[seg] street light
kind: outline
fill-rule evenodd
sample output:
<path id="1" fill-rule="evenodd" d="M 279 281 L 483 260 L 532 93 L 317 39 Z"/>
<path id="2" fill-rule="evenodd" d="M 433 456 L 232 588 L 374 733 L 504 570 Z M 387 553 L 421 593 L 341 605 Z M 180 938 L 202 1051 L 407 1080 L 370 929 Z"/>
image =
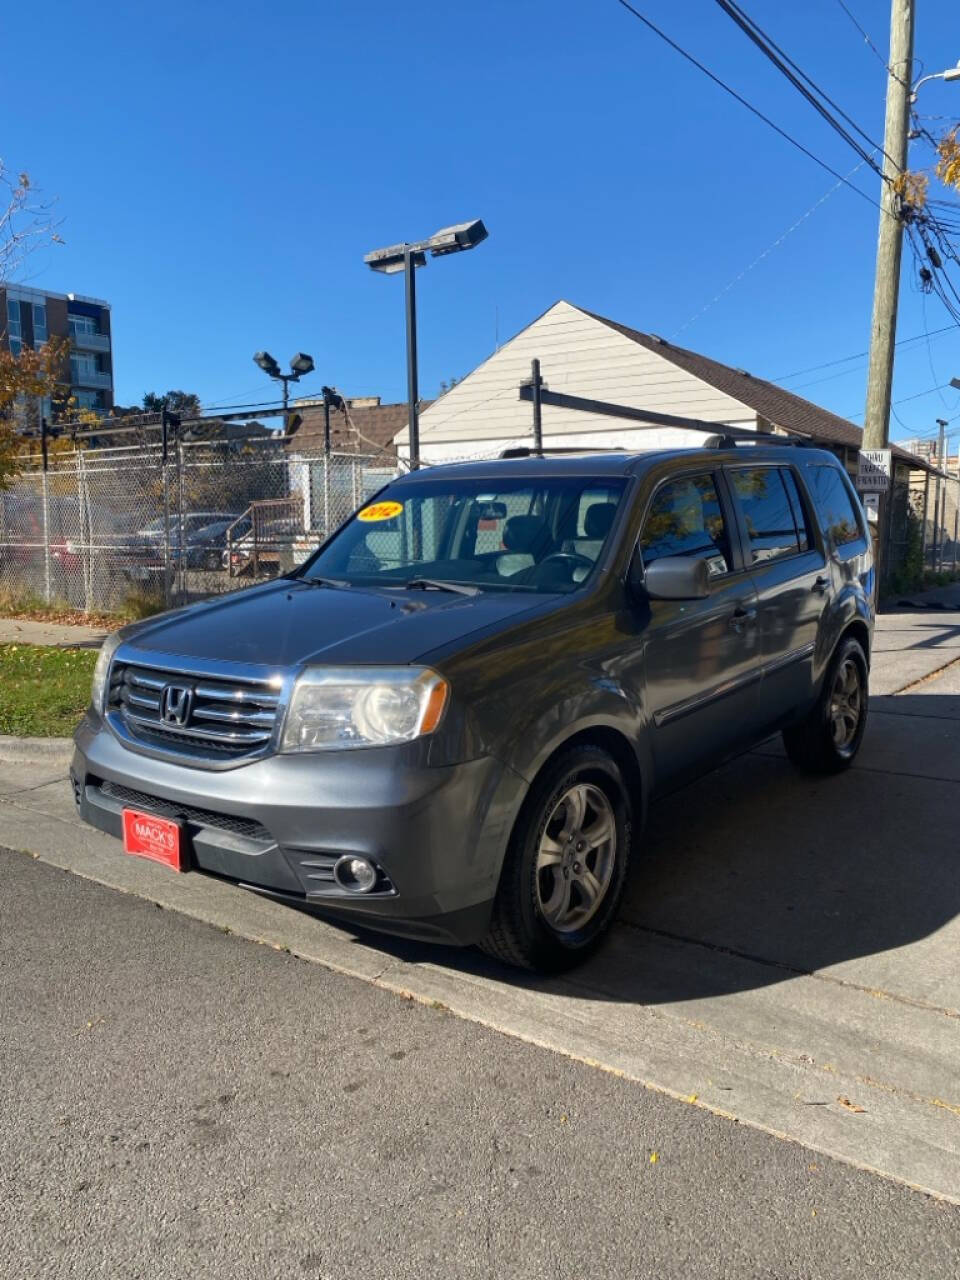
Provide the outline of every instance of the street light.
<path id="1" fill-rule="evenodd" d="M 282 373 L 276 360 L 267 351 L 257 351 L 253 357 L 254 362 L 271 378 L 283 382 L 283 410 L 286 415 L 289 399 L 289 382 L 299 382 L 301 377 L 313 371 L 315 367 L 313 359 L 310 355 L 299 351 L 290 361 L 290 372 L 286 374 Z"/>
<path id="2" fill-rule="evenodd" d="M 407 349 L 408 410 L 411 467 L 415 469 L 419 466 L 418 372 L 417 349 L 415 269 L 426 265 L 428 253 L 435 258 L 471 249 L 487 238 L 488 233 L 482 220 L 478 219 L 443 228 L 427 239 L 411 243 L 406 242 L 373 251 L 365 255 L 364 261 L 373 270 L 387 275 L 405 272 L 405 289 Z"/>
<path id="3" fill-rule="evenodd" d="M 911 103 L 916 102 L 918 89 L 924 84 L 932 80 L 939 79 L 947 82 L 960 80 L 960 61 L 956 66 L 938 73 L 932 73 L 921 77 L 914 85 L 911 94 Z"/>

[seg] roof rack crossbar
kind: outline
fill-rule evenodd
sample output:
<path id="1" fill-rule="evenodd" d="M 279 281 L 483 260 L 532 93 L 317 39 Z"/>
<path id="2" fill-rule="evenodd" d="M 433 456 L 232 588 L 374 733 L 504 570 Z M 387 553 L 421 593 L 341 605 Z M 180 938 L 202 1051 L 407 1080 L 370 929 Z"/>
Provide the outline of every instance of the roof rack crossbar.
<path id="1" fill-rule="evenodd" d="M 540 400 L 543 405 L 629 420 L 640 424 L 640 429 L 652 429 L 663 427 L 693 430 L 718 437 L 724 446 L 734 445 L 737 441 L 758 442 L 775 442 L 779 444 L 804 444 L 811 440 L 809 436 L 795 432 L 785 435 L 673 415 L 541 389 Z M 519 389 L 519 399 L 532 402 L 534 394 L 533 387 L 523 383 Z"/>
<path id="2" fill-rule="evenodd" d="M 537 457 L 545 455 L 570 455 L 595 453 L 632 452 L 621 446 L 605 446 L 600 447 L 584 446 L 562 446 L 544 445 L 540 448 L 532 446 L 511 446 L 501 451 L 499 455 L 500 459 L 505 459 L 529 457 Z"/>

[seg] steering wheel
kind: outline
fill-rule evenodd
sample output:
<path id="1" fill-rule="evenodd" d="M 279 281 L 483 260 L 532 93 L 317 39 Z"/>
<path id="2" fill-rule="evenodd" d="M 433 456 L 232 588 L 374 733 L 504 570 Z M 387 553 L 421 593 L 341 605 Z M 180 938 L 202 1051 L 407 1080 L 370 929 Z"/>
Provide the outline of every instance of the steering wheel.
<path id="1" fill-rule="evenodd" d="M 586 566 L 588 570 L 593 568 L 595 562 L 590 557 L 574 552 L 555 552 L 543 558 L 538 567 L 548 564 L 552 561 L 565 562 L 569 564 L 572 572 L 578 565 Z"/>

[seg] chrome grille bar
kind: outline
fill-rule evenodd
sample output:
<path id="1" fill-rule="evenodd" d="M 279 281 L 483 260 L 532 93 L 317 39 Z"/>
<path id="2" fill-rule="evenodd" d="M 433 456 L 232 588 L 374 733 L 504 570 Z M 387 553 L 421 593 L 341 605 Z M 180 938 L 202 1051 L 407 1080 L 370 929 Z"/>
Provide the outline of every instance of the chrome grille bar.
<path id="1" fill-rule="evenodd" d="M 166 754 L 182 755 L 195 761 L 198 752 L 213 752 L 219 761 L 238 760 L 262 754 L 270 744 L 284 700 L 277 676 L 256 677 L 252 669 L 244 667 L 235 677 L 229 664 L 216 664 L 217 670 L 196 671 L 183 668 L 180 658 L 173 659 L 169 666 L 130 660 L 121 651 L 115 659 L 111 673 L 108 718 L 117 717 L 117 729 L 123 728 L 128 739 L 144 743 L 144 749 L 157 746 Z M 183 724 L 164 714 L 164 689 L 169 685 L 188 691 L 187 710 Z"/>

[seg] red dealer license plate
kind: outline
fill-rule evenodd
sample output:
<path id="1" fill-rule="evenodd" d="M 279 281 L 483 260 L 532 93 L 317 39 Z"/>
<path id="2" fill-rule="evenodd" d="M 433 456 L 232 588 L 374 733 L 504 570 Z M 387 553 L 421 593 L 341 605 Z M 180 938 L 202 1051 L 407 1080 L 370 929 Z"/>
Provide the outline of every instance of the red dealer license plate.
<path id="1" fill-rule="evenodd" d="M 178 872 L 189 869 L 183 854 L 180 825 L 175 821 L 130 809 L 123 809 L 123 840 L 125 853 L 153 860 L 168 865 Z"/>

